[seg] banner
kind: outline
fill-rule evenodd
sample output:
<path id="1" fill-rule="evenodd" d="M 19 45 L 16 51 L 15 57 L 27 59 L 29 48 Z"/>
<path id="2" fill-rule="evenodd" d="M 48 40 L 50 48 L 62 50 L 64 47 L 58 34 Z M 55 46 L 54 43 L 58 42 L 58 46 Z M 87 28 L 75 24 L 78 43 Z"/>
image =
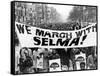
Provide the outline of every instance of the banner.
<path id="1" fill-rule="evenodd" d="M 44 47 L 51 48 L 64 48 L 79 47 L 83 47 L 92 46 L 96 46 L 96 23 L 92 23 L 88 24 L 88 26 L 79 30 L 67 31 L 60 31 L 54 30 L 44 29 L 36 27 L 30 26 L 31 25 L 26 25 L 21 23 L 15 22 L 15 30 L 17 34 L 22 47 L 37 47 L 46 48 Z"/>
<path id="2" fill-rule="evenodd" d="M 49 71 L 61 71 L 61 66 L 60 59 L 52 59 L 54 60 L 49 60 Z"/>

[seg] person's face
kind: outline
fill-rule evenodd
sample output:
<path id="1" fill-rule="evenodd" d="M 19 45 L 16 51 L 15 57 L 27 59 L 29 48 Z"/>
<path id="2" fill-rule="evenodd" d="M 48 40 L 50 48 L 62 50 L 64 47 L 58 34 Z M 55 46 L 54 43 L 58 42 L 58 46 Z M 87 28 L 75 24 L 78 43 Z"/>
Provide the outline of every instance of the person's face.
<path id="1" fill-rule="evenodd" d="M 66 47 L 65 49 L 66 53 L 68 51 Z"/>
<path id="2" fill-rule="evenodd" d="M 24 52 L 25 56 L 28 56 L 28 50 L 24 49 Z"/>
<path id="3" fill-rule="evenodd" d="M 32 55 L 34 55 L 34 51 L 33 50 Z"/>
<path id="4" fill-rule="evenodd" d="M 85 65 L 83 64 L 82 63 L 80 67 L 82 71 L 83 70 L 85 69 Z"/>
<path id="5" fill-rule="evenodd" d="M 22 58 L 25 58 L 24 50 L 23 48 L 21 52 Z"/>
<path id="6" fill-rule="evenodd" d="M 42 54 L 39 56 L 42 57 L 44 55 Z"/>
<path id="7" fill-rule="evenodd" d="M 53 52 L 51 53 L 56 54 L 56 51 L 54 50 L 51 51 Z"/>

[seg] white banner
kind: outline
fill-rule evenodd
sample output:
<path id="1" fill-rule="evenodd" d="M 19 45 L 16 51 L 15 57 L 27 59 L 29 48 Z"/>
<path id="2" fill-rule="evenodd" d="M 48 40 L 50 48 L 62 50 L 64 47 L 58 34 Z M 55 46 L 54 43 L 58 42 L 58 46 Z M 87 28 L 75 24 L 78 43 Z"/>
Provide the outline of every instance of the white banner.
<path id="1" fill-rule="evenodd" d="M 60 59 L 52 59 L 54 60 L 49 60 L 49 71 L 52 71 L 50 72 L 55 71 L 61 71 L 61 64 Z"/>
<path id="2" fill-rule="evenodd" d="M 86 27 L 82 29 L 78 30 L 68 31 L 62 31 L 52 30 L 39 28 L 27 25 L 21 23 L 15 22 L 15 30 L 17 34 L 17 35 L 22 47 L 37 47 L 46 48 L 44 47 L 51 48 L 64 48 L 79 47 L 83 47 L 92 46 L 96 46 L 96 23 L 91 23 Z"/>

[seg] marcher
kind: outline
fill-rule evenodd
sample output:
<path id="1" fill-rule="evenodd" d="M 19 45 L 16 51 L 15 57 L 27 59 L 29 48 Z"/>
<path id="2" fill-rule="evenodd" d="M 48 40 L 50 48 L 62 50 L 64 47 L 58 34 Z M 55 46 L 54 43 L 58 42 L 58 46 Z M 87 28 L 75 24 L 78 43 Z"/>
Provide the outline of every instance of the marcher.
<path id="1" fill-rule="evenodd" d="M 29 73 L 30 72 L 30 68 L 31 68 L 33 64 L 32 59 L 29 55 L 28 49 L 25 47 L 21 49 L 20 52 L 20 57 L 18 66 L 20 67 L 20 72 L 23 73 Z"/>
<path id="2" fill-rule="evenodd" d="M 33 53 L 32 51 L 33 55 L 33 67 L 36 73 L 37 71 L 37 59 L 39 56 L 38 48 L 34 48 Z"/>
<path id="3" fill-rule="evenodd" d="M 94 65 L 95 67 L 94 63 L 94 59 L 92 55 L 92 54 L 88 56 L 87 61 L 87 69 L 94 69 Z"/>

